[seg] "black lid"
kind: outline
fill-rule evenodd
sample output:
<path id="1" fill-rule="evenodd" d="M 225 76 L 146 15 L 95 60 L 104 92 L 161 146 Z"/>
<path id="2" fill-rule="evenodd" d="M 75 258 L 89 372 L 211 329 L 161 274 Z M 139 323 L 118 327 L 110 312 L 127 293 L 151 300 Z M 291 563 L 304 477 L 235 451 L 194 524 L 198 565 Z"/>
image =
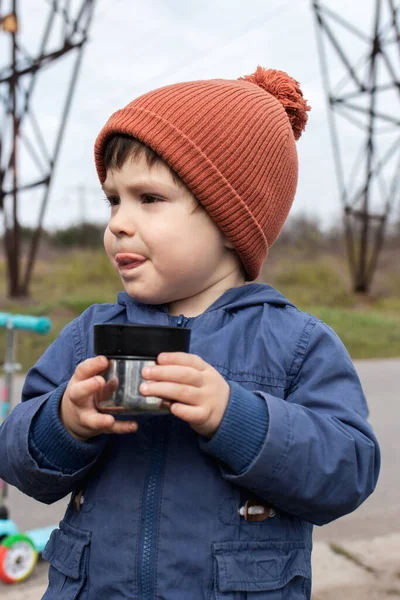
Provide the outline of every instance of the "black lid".
<path id="1" fill-rule="evenodd" d="M 191 330 L 187 328 L 167 326 L 139 325 L 98 324 L 94 326 L 94 351 L 96 355 L 104 355 L 110 357 L 127 356 L 132 357 L 156 359 L 159 353 L 164 352 L 189 351 L 189 347 Z"/>

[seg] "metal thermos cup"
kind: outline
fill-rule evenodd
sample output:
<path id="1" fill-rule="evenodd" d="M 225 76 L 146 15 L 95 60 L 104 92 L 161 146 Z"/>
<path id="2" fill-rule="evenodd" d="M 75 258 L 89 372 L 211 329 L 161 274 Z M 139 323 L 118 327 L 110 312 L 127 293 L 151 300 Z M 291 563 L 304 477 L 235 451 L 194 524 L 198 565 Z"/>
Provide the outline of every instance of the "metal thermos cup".
<path id="1" fill-rule="evenodd" d="M 143 367 L 156 364 L 157 355 L 163 352 L 189 351 L 190 337 L 190 329 L 180 327 L 145 325 L 136 325 L 100 324 L 94 326 L 94 351 L 96 355 L 105 355 L 109 360 L 109 367 L 102 375 L 111 386 L 106 393 L 96 394 L 96 405 L 99 412 L 111 414 L 133 415 L 146 412 L 164 413 L 169 411 L 162 398 L 151 396 L 142 396 L 139 391 L 140 385 L 143 381 L 142 372 Z"/>

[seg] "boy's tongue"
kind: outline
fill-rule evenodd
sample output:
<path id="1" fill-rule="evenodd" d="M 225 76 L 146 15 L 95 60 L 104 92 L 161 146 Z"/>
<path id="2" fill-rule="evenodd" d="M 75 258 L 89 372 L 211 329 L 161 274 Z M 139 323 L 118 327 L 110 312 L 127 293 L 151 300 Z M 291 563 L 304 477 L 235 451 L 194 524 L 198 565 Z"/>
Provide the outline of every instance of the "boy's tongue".
<path id="1" fill-rule="evenodd" d="M 115 256 L 115 259 L 119 267 L 124 267 L 131 266 L 135 264 L 139 264 L 145 261 L 147 259 L 141 255 L 124 253 L 120 253 Z"/>

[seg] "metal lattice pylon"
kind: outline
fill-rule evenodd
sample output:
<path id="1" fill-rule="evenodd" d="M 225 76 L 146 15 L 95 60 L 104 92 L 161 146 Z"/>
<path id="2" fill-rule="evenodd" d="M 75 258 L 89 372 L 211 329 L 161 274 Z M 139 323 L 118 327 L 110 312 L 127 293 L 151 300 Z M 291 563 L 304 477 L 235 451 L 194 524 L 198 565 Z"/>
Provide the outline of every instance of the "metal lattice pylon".
<path id="1" fill-rule="evenodd" d="M 329 105 L 329 122 L 340 195 L 343 205 L 347 250 L 354 291 L 364 293 L 369 291 L 383 244 L 386 225 L 399 193 L 400 157 L 400 32 L 398 9 L 392 0 L 377 0 L 348 6 L 354 11 L 358 10 L 357 25 L 331 10 L 325 3 L 315 0 L 312 3 L 316 21 L 317 39 L 325 91 Z M 371 10 L 372 32 L 368 34 L 361 29 L 359 21 L 364 21 L 367 10 Z"/>
<path id="2" fill-rule="evenodd" d="M 0 205 L 4 218 L 4 238 L 8 271 L 9 295 L 13 297 L 28 295 L 32 271 L 39 243 L 43 220 L 49 197 L 50 188 L 76 84 L 96 0 L 72 1 L 43 0 L 46 15 L 38 51 L 34 56 L 22 44 L 19 29 L 19 7 L 16 0 L 11 0 L 8 7 L 0 0 L 0 37 L 9 36 L 10 61 L 0 68 Z M 57 89 L 52 89 L 52 99 L 61 101 L 58 124 L 51 149 L 42 129 L 40 119 L 36 115 L 35 105 L 42 99 L 35 91 L 40 74 L 58 60 L 67 56 L 73 60 L 66 93 L 63 97 Z M 38 212 L 38 223 L 27 255 L 26 266 L 23 274 L 18 213 L 18 198 L 21 193 L 33 190 L 38 187 L 41 192 L 41 201 Z M 23 178 L 20 157 L 20 149 L 31 158 L 30 179 Z M 33 9 L 31 5 L 26 7 L 25 24 L 29 27 L 29 14 Z"/>

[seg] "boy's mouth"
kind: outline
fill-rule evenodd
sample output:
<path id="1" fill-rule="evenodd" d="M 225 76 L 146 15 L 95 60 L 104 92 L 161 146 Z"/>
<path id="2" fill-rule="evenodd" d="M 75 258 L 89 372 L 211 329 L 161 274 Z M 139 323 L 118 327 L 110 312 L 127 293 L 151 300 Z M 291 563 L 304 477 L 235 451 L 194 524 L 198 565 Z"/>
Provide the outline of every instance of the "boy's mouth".
<path id="1" fill-rule="evenodd" d="M 145 262 L 146 258 L 142 256 L 134 254 L 120 253 L 115 256 L 115 260 L 118 266 L 119 270 L 131 269 L 136 267 Z"/>

